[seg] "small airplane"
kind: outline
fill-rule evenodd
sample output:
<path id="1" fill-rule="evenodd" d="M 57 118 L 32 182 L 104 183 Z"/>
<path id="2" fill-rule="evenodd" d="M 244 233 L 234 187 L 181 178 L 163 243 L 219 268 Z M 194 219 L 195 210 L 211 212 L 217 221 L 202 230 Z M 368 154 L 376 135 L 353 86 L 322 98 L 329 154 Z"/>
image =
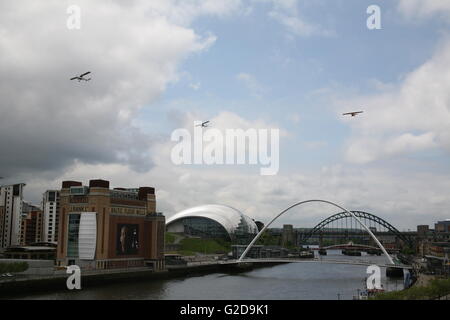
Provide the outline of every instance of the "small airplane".
<path id="1" fill-rule="evenodd" d="M 74 80 L 78 80 L 78 82 L 82 81 L 86 81 L 86 82 L 91 80 L 91 78 L 85 79 L 87 78 L 83 78 L 87 75 L 91 73 L 92 72 L 87 72 L 85 73 L 80 75 L 72 78 L 70 79 L 71 81 Z"/>
<path id="2" fill-rule="evenodd" d="M 364 112 L 365 111 L 357 111 L 353 112 L 350 112 L 342 114 L 345 116 L 346 115 L 351 115 L 351 117 L 355 117 L 355 116 Z"/>
<path id="3" fill-rule="evenodd" d="M 204 127 L 208 127 L 208 123 L 211 121 L 206 121 L 196 126 L 197 128 L 199 126 Z"/>

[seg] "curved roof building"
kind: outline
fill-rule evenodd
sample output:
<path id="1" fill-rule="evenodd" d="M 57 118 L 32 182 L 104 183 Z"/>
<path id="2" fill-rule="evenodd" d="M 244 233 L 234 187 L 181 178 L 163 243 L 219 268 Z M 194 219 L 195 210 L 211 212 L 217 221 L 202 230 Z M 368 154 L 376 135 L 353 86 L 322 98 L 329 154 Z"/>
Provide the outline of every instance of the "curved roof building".
<path id="1" fill-rule="evenodd" d="M 233 242 L 240 242 L 245 239 L 247 241 L 249 237 L 252 237 L 258 233 L 258 228 L 253 220 L 235 208 L 223 205 L 203 205 L 184 210 L 167 219 L 166 226 L 168 232 L 182 233 L 194 236 L 199 236 L 205 238 L 224 238 Z"/>

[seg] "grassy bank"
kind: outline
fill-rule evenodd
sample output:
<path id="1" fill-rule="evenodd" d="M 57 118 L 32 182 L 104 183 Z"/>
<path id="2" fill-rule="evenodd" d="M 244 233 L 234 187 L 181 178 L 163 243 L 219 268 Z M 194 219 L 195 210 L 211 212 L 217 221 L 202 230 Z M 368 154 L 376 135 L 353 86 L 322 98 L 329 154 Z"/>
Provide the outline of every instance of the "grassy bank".
<path id="1" fill-rule="evenodd" d="M 167 232 L 165 234 L 165 243 L 168 244 L 174 244 L 176 239 L 176 236 L 174 234 Z"/>
<path id="2" fill-rule="evenodd" d="M 428 284 L 424 286 L 414 286 L 408 289 L 400 291 L 392 292 L 388 292 L 379 294 L 373 299 L 378 300 L 435 300 L 445 296 L 450 295 L 450 279 L 434 279 L 430 280 Z"/>
<path id="3" fill-rule="evenodd" d="M 183 238 L 179 243 L 179 250 L 166 253 L 175 253 L 180 254 L 186 256 L 190 256 L 198 254 L 224 254 L 228 253 L 231 249 L 229 243 L 224 242 L 220 240 L 209 239 L 191 238 Z"/>
<path id="4" fill-rule="evenodd" d="M 7 273 L 17 273 L 25 271 L 29 268 L 29 266 L 27 262 L 21 262 L 3 263 L 4 262 L 0 263 L 0 274 Z"/>
<path id="5" fill-rule="evenodd" d="M 190 238 L 186 238 L 180 241 L 181 248 L 180 251 L 189 252 L 193 252 L 207 254 L 222 254 L 227 253 L 230 249 L 229 244 L 220 242 L 216 240 L 208 239 Z"/>

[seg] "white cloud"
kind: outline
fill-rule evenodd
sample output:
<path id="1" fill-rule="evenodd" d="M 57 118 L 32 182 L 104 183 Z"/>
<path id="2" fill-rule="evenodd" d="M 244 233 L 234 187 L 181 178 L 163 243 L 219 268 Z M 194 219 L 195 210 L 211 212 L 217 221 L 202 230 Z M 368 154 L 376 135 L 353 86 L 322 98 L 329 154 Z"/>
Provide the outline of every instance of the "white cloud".
<path id="1" fill-rule="evenodd" d="M 299 124 L 301 122 L 302 118 L 298 113 L 294 113 L 289 115 L 288 120 L 292 121 L 295 124 Z"/>
<path id="2" fill-rule="evenodd" d="M 236 75 L 236 79 L 241 83 L 249 90 L 252 95 L 256 97 L 261 98 L 264 93 L 265 89 L 254 76 L 248 73 L 238 73 L 240 74 Z"/>
<path id="3" fill-rule="evenodd" d="M 414 173 L 403 176 L 384 170 L 347 168 L 340 166 L 323 167 L 322 171 L 305 173 L 293 172 L 266 177 L 240 171 L 235 168 L 225 167 L 215 168 L 184 166 L 173 166 L 169 159 L 162 157 L 155 159 L 156 165 L 149 172 L 139 173 L 122 164 L 96 165 L 76 164 L 62 176 L 55 180 L 29 179 L 26 189 L 27 195 L 42 193 L 43 188 L 52 186 L 58 188 L 64 179 L 80 180 L 86 183 L 93 178 L 103 178 L 111 181 L 113 187 L 155 186 L 157 191 L 157 209 L 169 217 L 175 213 L 184 209 L 202 204 L 215 203 L 230 205 L 244 212 L 253 218 L 266 223 L 282 210 L 296 202 L 309 199 L 323 199 L 333 201 L 349 209 L 366 211 L 380 216 L 399 228 L 414 228 L 419 224 L 432 224 L 438 219 L 448 218 L 448 208 L 450 204 L 447 193 L 450 187 L 450 176 Z M 277 224 L 292 223 L 297 227 L 311 227 L 327 217 L 340 211 L 331 206 L 316 204 L 312 204 L 293 210 L 279 220 Z"/>
<path id="4" fill-rule="evenodd" d="M 305 143 L 305 146 L 310 149 L 318 149 L 326 147 L 329 144 L 325 141 L 309 141 Z"/>
<path id="5" fill-rule="evenodd" d="M 68 1 L 51 0 L 40 3 L 25 0 L 20 2 L 14 1 L 2 1 L 0 5 L 0 97 L 0 149 L 9 151 L 0 153 L 0 166 L 10 177 L 21 171 L 61 170 L 76 159 L 89 163 L 132 163 L 137 170 L 145 170 L 151 166 L 151 160 L 145 150 L 153 141 L 131 124 L 141 106 L 152 104 L 170 83 L 178 80 L 178 66 L 188 55 L 204 52 L 217 40 L 212 34 L 199 35 L 188 24 L 199 15 L 227 16 L 240 8 L 240 1 L 204 1 L 146 0 L 122 1 L 76 1 L 81 10 L 81 30 L 68 30 L 66 25 Z M 92 81 L 88 83 L 70 82 L 69 77 L 92 70 Z"/>
<path id="6" fill-rule="evenodd" d="M 246 10 L 243 6 L 243 1 L 239 0 L 230 0 L 226 1 L 220 0 L 154 0 L 150 1 L 141 1 L 145 6 L 144 10 L 151 15 L 159 16 L 163 16 L 170 20 L 172 23 L 188 26 L 192 21 L 200 16 L 208 15 L 212 15 L 223 18 Z M 124 3 L 124 7 L 128 7 L 128 4 L 120 0 L 115 0 L 115 1 Z"/>
<path id="7" fill-rule="evenodd" d="M 420 151 L 427 151 L 433 148 L 450 151 L 450 40 L 447 40 L 431 59 L 406 76 L 399 86 L 387 86 L 385 91 L 375 95 L 358 97 L 342 103 L 342 107 L 348 108 L 349 105 L 358 106 L 363 106 L 365 112 L 361 117 L 344 119 L 347 123 L 353 127 L 353 134 L 347 150 L 347 157 L 351 162 L 364 163 L 387 157 Z"/>
<path id="8" fill-rule="evenodd" d="M 196 91 L 200 89 L 201 87 L 201 83 L 199 82 L 195 82 L 197 83 L 191 83 L 190 82 L 189 87 Z"/>
<path id="9" fill-rule="evenodd" d="M 298 171 L 284 172 L 272 177 L 265 177 L 233 167 L 176 167 L 170 163 L 170 139 L 150 138 L 132 125 L 138 110 L 156 100 L 164 91 L 167 85 L 179 79 L 178 66 L 188 55 L 205 52 L 217 39 L 211 34 L 197 34 L 190 24 L 201 15 L 225 17 L 240 11 L 242 7 L 241 1 L 159 0 L 110 1 L 106 2 L 81 0 L 76 3 L 82 7 L 82 28 L 79 32 L 66 30 L 66 8 L 71 3 L 58 0 L 44 1 L 0 1 L 0 150 L 0 168 L 12 177 L 10 182 L 26 181 L 26 198 L 38 201 L 43 191 L 50 188 L 59 188 L 62 180 L 69 179 L 86 181 L 92 178 L 109 179 L 114 186 L 132 187 L 149 185 L 157 188 L 158 208 L 169 216 L 179 210 L 205 203 L 222 203 L 231 205 L 264 222 L 293 202 L 317 197 L 333 200 L 352 209 L 364 210 L 383 216 L 396 225 L 430 223 L 444 215 L 450 204 L 447 194 L 450 178 L 444 174 L 440 175 L 413 173 L 408 176 L 398 176 L 387 170 L 346 170 L 339 166 L 325 168 L 319 173 Z M 348 148 L 351 160 L 366 162 L 388 156 L 432 148 L 449 148 L 450 45 L 443 47 L 431 60 L 410 74 L 399 88 L 390 86 L 381 94 L 350 101 L 367 106 L 365 116 L 351 122 L 356 133 Z M 297 0 L 267 0 L 271 7 L 269 15 L 284 25 L 291 34 L 302 36 L 326 34 L 322 28 L 304 20 L 297 8 Z M 262 120 L 249 120 L 232 113 L 224 112 L 210 119 L 216 128 L 267 128 L 277 126 Z M 311 226 L 335 211 L 326 207 L 308 207 L 295 220 L 297 226 Z M 94 72 L 91 83 L 73 83 L 67 80 L 73 75 L 88 70 Z M 260 85 L 252 75 L 244 73 L 237 77 L 259 93 Z M 181 125 L 192 126 L 192 121 L 205 118 L 190 113 L 178 119 Z M 436 12 L 435 7 L 427 7 L 430 14 Z M 408 212 L 408 221 L 404 221 L 403 212 Z"/>
<path id="10" fill-rule="evenodd" d="M 269 17 L 275 20 L 281 24 L 292 34 L 297 36 L 306 37 L 314 35 L 329 35 L 332 34 L 323 30 L 319 27 L 308 22 L 296 15 L 289 14 L 282 11 L 276 10 L 272 10 L 274 11 L 269 12 Z"/>
<path id="11" fill-rule="evenodd" d="M 61 175 L 56 178 L 51 176 L 22 176 L 26 182 L 26 198 L 39 200 L 41 193 L 48 188 L 59 188 L 62 180 L 78 180 L 87 183 L 89 179 L 102 178 L 110 181 L 112 187 L 154 186 L 157 191 L 157 208 L 169 217 L 177 212 L 190 207 L 210 203 L 228 204 L 241 210 L 253 218 L 266 223 L 281 210 L 298 201 L 316 198 L 334 201 L 350 209 L 367 211 L 379 215 L 400 228 L 413 228 L 418 224 L 431 224 L 436 219 L 445 219 L 450 202 L 447 195 L 450 185 L 450 177 L 440 174 L 412 172 L 407 175 L 385 169 L 346 167 L 341 165 L 327 166 L 316 172 L 298 171 L 281 172 L 275 176 L 261 176 L 257 173 L 242 169 L 238 166 L 174 166 L 170 160 L 170 153 L 174 143 L 167 137 L 152 145 L 152 159 L 155 165 L 148 171 L 138 172 L 126 164 L 86 164 L 78 161 Z M 312 226 L 339 210 L 325 205 L 315 204 L 302 207 L 293 211 L 280 220 L 278 224 L 293 223 L 298 227 Z M 262 120 L 248 120 L 230 112 L 222 112 L 211 119 L 212 126 L 220 129 L 239 127 L 244 128 L 265 128 L 274 126 Z M 191 127 L 193 119 L 197 119 L 199 115 L 185 114 L 180 121 L 187 127 Z"/>
<path id="12" fill-rule="evenodd" d="M 446 0 L 399 0 L 398 8 L 406 17 L 411 18 L 427 18 L 431 17 L 435 15 L 439 15 L 445 17 L 450 23 L 450 1 Z"/>
<path id="13" fill-rule="evenodd" d="M 289 37 L 296 36 L 302 37 L 317 36 L 330 36 L 334 34 L 332 31 L 326 30 L 321 26 L 306 20 L 299 11 L 299 0 L 252 0 L 252 2 L 269 4 L 271 8 L 268 13 L 268 17 L 280 23 L 288 32 Z"/>

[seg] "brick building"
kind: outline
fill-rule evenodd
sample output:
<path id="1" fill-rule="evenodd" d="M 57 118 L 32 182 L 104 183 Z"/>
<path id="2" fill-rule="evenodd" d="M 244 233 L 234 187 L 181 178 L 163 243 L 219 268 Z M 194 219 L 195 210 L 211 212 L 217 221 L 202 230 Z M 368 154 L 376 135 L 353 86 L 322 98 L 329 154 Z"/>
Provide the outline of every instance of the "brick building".
<path id="1" fill-rule="evenodd" d="M 20 244 L 23 246 L 43 241 L 42 240 L 43 229 L 42 231 L 43 224 L 43 213 L 41 209 L 37 207 L 24 202 L 23 205 L 23 214 L 21 224 L 21 239 Z"/>
<path id="2" fill-rule="evenodd" d="M 156 211 L 155 189 L 150 187 L 142 187 L 135 189 L 115 188 L 109 189 L 109 181 L 101 180 L 91 180 L 88 186 L 83 186 L 81 182 L 71 181 L 63 181 L 60 193 L 60 209 L 57 256 L 57 264 L 62 266 L 74 264 L 86 269 L 102 269 L 153 266 L 154 270 L 164 269 L 164 245 L 165 217 Z"/>

